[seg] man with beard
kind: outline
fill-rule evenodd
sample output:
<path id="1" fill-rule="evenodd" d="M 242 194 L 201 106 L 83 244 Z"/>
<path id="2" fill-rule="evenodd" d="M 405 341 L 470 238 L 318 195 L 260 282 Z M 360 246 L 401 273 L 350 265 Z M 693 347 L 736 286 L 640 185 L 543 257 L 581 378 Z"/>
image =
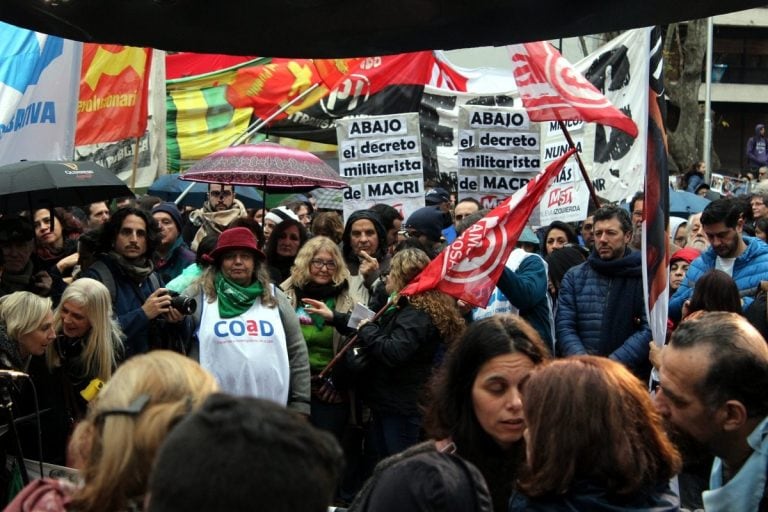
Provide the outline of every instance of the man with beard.
<path id="1" fill-rule="evenodd" d="M 594 212 L 594 248 L 587 261 L 568 270 L 561 281 L 556 318 L 557 350 L 563 356 L 586 354 L 606 356 L 625 365 L 642 380 L 650 376 L 649 351 L 648 343 L 651 339 L 651 333 L 645 313 L 642 279 L 642 265 L 640 252 L 632 251 L 629 245 L 634 230 L 628 212 L 617 206 L 605 206 Z"/>
<path id="2" fill-rule="evenodd" d="M 715 456 L 710 475 L 709 490 L 702 493 L 703 505 L 708 512 L 731 511 L 749 512 L 767 510 L 766 477 L 768 461 L 768 346 L 762 336 L 742 317 L 734 313 L 706 312 L 685 321 L 674 331 L 669 344 L 661 351 L 660 384 L 656 396 L 658 410 L 675 428 L 704 446 Z"/>
<path id="3" fill-rule="evenodd" d="M 701 212 L 689 216 L 688 222 L 687 235 L 688 238 L 686 247 L 692 247 L 698 249 L 699 251 L 703 251 L 709 248 L 710 244 L 701 226 Z"/>
<path id="4" fill-rule="evenodd" d="M 377 213 L 369 210 L 359 210 L 352 213 L 348 218 L 342 238 L 342 249 L 344 258 L 350 272 L 350 294 L 358 298 L 360 302 L 367 303 L 372 296 L 374 284 L 380 276 L 389 273 L 390 257 L 387 252 L 387 232 Z"/>
<path id="5" fill-rule="evenodd" d="M 155 270 L 151 257 L 158 243 L 159 231 L 157 223 L 144 210 L 128 207 L 117 211 L 104 226 L 101 236 L 98 259 L 83 273 L 83 277 L 89 277 L 104 283 L 112 297 L 114 310 L 125 336 L 124 345 L 125 358 L 148 351 L 152 348 L 176 348 L 162 345 L 176 333 L 179 323 L 183 318 L 182 314 L 171 307 L 171 297 Z"/>
<path id="6" fill-rule="evenodd" d="M 199 243 L 206 235 L 219 234 L 238 218 L 247 216 L 247 211 L 245 207 L 235 196 L 234 185 L 211 183 L 208 187 L 208 198 L 203 207 L 190 213 L 189 219 L 191 224 L 199 227 L 190 244 L 191 249 L 195 251 Z"/>
<path id="7" fill-rule="evenodd" d="M 676 322 L 680 320 L 684 302 L 690 299 L 696 281 L 709 270 L 714 269 L 722 270 L 733 278 L 742 296 L 745 309 L 750 305 L 762 280 L 768 280 L 768 246 L 759 239 L 742 235 L 744 220 L 739 204 L 730 198 L 724 198 L 712 202 L 706 206 L 701 216 L 702 229 L 711 245 L 691 264 L 684 280 L 670 300 L 669 309 L 669 318 Z"/>

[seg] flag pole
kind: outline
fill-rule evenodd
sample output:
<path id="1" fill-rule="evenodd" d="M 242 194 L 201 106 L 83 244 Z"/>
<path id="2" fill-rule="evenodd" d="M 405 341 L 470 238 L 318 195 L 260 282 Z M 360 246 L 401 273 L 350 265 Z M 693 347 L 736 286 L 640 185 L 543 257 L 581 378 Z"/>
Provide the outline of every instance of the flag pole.
<path id="1" fill-rule="evenodd" d="M 359 336 L 356 332 L 350 339 L 337 353 L 333 358 L 321 372 L 318 376 L 321 380 L 327 378 L 329 374 L 335 366 L 347 352 L 351 348 L 357 343 Z M 388 300 L 387 302 L 370 320 L 371 322 L 375 321 L 381 317 L 391 304 Z"/>
<path id="2" fill-rule="evenodd" d="M 234 140 L 230 145 L 230 147 L 239 145 L 252 136 L 277 116 L 285 111 L 291 106 L 299 101 L 320 86 L 320 83 L 315 83 L 300 94 L 293 98 L 265 119 L 257 121 L 248 127 L 245 132 Z"/>
<path id="3" fill-rule="evenodd" d="M 596 209 L 600 208 L 600 203 L 592 182 L 588 175 L 579 151 L 575 151 L 574 156 L 575 154 L 582 176 L 586 183 L 593 203 L 595 208 Z M 568 143 L 570 148 L 576 148 L 573 140 L 563 120 L 559 120 L 558 123 Z"/>
<path id="4" fill-rule="evenodd" d="M 134 148 L 134 152 L 132 164 L 132 169 L 130 181 L 130 187 L 131 191 L 135 191 L 136 177 L 139 158 L 139 151 L 140 137 L 137 136 L 135 141 Z"/>

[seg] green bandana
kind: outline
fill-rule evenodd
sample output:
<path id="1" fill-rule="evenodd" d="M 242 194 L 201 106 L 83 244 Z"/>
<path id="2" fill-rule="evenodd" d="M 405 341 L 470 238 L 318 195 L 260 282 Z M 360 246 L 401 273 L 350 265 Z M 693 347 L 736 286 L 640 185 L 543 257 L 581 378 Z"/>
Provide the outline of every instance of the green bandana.
<path id="1" fill-rule="evenodd" d="M 226 278 L 221 272 L 217 272 L 215 279 L 215 287 L 218 299 L 219 316 L 222 318 L 231 318 L 243 313 L 251 307 L 257 298 L 261 296 L 263 292 L 263 287 L 259 280 L 248 286 L 241 286 Z"/>

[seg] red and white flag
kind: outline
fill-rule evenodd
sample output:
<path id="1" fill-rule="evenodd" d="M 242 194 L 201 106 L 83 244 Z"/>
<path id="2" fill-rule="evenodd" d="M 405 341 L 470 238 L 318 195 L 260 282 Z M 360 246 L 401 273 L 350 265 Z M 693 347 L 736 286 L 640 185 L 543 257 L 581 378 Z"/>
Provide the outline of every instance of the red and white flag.
<path id="1" fill-rule="evenodd" d="M 550 44 L 546 42 L 528 43 L 507 46 L 513 66 L 513 74 L 524 105 L 532 121 L 581 120 L 608 125 L 623 131 L 633 137 L 637 137 L 638 131 L 634 121 L 618 109 L 579 72 Z"/>
<path id="2" fill-rule="evenodd" d="M 436 289 L 477 307 L 486 307 L 507 260 L 532 212 L 547 189 L 576 149 L 572 148 L 510 197 L 501 203 L 482 219 L 468 228 L 401 291 L 400 295 L 413 295 L 429 290 Z"/>

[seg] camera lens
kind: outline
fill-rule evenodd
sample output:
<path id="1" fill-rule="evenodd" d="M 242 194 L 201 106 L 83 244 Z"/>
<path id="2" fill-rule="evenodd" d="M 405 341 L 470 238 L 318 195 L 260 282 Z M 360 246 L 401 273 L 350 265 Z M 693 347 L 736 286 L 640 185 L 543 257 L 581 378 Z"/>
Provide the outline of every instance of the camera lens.
<path id="1" fill-rule="evenodd" d="M 194 298 L 186 296 L 181 295 L 177 295 L 171 298 L 171 307 L 172 307 L 180 312 L 185 315 L 190 315 L 195 313 L 197 306 L 197 302 Z"/>

